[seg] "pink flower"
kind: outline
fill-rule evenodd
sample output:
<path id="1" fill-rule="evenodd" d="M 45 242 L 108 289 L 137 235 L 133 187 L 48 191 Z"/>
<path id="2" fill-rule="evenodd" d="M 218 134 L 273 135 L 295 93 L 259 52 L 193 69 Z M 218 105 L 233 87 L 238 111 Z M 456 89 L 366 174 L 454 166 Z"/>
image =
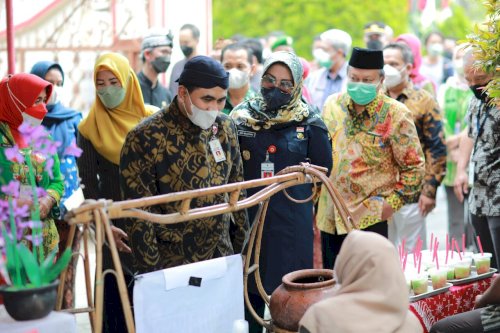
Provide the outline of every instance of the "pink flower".
<path id="1" fill-rule="evenodd" d="M 24 161 L 24 157 L 20 152 L 18 147 L 17 146 L 13 146 L 15 147 L 5 149 L 5 154 L 7 159 L 14 162 L 23 163 Z"/>
<path id="2" fill-rule="evenodd" d="M 73 141 L 72 144 L 67 147 L 64 152 L 64 155 L 69 155 L 77 157 L 80 157 L 83 151 L 76 145 L 75 141 Z"/>
<path id="3" fill-rule="evenodd" d="M 5 185 L 1 187 L 1 191 L 8 196 L 12 196 L 12 197 L 16 198 L 19 196 L 20 190 L 20 184 L 19 182 L 15 180 L 11 180 L 8 185 Z"/>

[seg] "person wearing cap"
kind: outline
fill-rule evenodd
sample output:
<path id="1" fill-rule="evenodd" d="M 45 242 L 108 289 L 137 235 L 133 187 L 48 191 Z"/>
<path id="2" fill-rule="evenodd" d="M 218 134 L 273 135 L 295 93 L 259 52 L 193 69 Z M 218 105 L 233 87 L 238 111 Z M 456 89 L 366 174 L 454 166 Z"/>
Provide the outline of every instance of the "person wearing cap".
<path id="1" fill-rule="evenodd" d="M 285 51 L 295 53 L 294 49 L 293 48 L 293 38 L 285 35 L 286 36 L 281 36 L 277 38 L 275 42 L 271 45 L 271 50 L 272 52 Z"/>
<path id="2" fill-rule="evenodd" d="M 345 90 L 347 79 L 347 57 L 348 53 L 351 48 L 352 40 L 349 34 L 344 31 L 337 29 L 331 29 L 320 34 L 318 42 L 313 50 L 314 59 L 321 68 L 311 74 L 306 83 L 307 88 L 311 95 L 312 99 L 312 104 L 322 111 L 326 99 L 332 94 Z"/>
<path id="3" fill-rule="evenodd" d="M 384 78 L 384 62 L 382 50 L 372 50 L 355 47 L 349 62 L 347 92 L 331 95 L 325 104 L 323 117 L 332 137 L 333 157 L 333 165 L 330 179 L 342 195 L 358 229 L 376 232 L 386 237 L 388 233 L 387 220 L 406 203 L 418 200 L 424 173 L 424 157 L 415 125 L 410 111 L 401 103 L 385 95 L 382 89 Z M 325 189 L 321 194 L 318 205 L 317 224 L 321 232 L 324 267 L 331 269 L 347 232 Z"/>
<path id="4" fill-rule="evenodd" d="M 415 88 L 409 77 L 412 69 L 413 58 L 411 49 L 405 43 L 390 43 L 383 49 L 385 78 L 384 84 L 387 95 L 406 105 L 411 112 L 425 157 L 425 174 L 421 191 L 419 196 L 415 201 L 406 203 L 394 216 L 393 221 L 389 225 L 389 239 L 398 246 L 405 239 L 405 250 L 413 250 L 419 237 L 426 245 L 426 217 L 434 208 L 436 204 L 436 191 L 445 177 L 447 156 L 441 112 L 438 104 L 431 94 L 423 89 Z"/>
<path id="5" fill-rule="evenodd" d="M 184 24 L 181 28 L 179 34 L 179 43 L 182 52 L 185 58 L 179 61 L 173 66 L 170 78 L 169 89 L 172 96 L 176 95 L 178 91 L 178 83 L 177 81 L 187 61 L 198 55 L 197 47 L 199 43 L 200 35 L 200 31 L 195 25 L 191 24 Z"/>
<path id="6" fill-rule="evenodd" d="M 210 187 L 243 181 L 243 167 L 235 124 L 229 117 L 221 112 L 225 103 L 229 81 L 229 76 L 220 63 L 208 56 L 198 56 L 188 60 L 178 80 L 179 87 L 177 95 L 169 106 L 144 121 L 129 132 L 122 149 L 120 163 L 120 185 L 125 199 L 132 199 Z M 142 273 L 229 255 L 241 252 L 249 227 L 246 210 L 229 214 L 219 215 L 172 225 L 162 225 L 139 219 L 127 219 L 125 226 L 134 260 L 134 271 Z M 227 202 L 224 195 L 193 199 L 191 204 L 192 208 Z M 180 203 L 170 203 L 151 207 L 150 212 L 162 214 L 179 212 Z M 243 190 L 239 198 L 246 197 Z M 231 222 L 234 233 L 230 234 Z"/>
<path id="7" fill-rule="evenodd" d="M 393 30 L 389 26 L 382 22 L 378 21 L 373 21 L 365 24 L 364 29 L 364 40 L 367 48 L 375 50 L 382 50 L 384 46 L 388 44 L 392 38 Z"/>
<path id="8" fill-rule="evenodd" d="M 143 38 L 141 49 L 141 56 L 143 63 L 142 70 L 137 74 L 142 92 L 144 103 L 153 105 L 159 108 L 164 108 L 172 101 L 172 95 L 168 89 L 159 82 L 158 78 L 161 73 L 165 73 L 170 64 L 173 44 L 173 37 L 170 33 L 166 34 L 162 33 L 153 33 Z"/>
<path id="9" fill-rule="evenodd" d="M 228 93 L 223 113 L 229 114 L 234 107 L 244 101 L 254 98 L 256 94 L 250 86 L 250 77 L 254 74 L 255 66 L 253 63 L 253 55 L 251 50 L 245 44 L 241 43 L 234 43 L 227 46 L 221 51 L 221 60 L 223 67 L 229 72 L 229 80 Z"/>

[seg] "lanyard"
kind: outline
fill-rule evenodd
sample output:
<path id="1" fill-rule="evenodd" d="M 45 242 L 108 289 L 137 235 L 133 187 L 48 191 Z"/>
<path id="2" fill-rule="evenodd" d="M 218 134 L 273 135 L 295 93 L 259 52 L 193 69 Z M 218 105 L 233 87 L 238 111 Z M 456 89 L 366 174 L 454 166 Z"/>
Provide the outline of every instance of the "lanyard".
<path id="1" fill-rule="evenodd" d="M 475 139 L 474 146 L 474 153 L 475 153 L 479 139 L 483 132 L 485 123 L 489 115 L 490 107 L 486 106 L 486 109 L 484 113 L 484 118 L 482 122 L 480 124 L 481 116 L 481 107 L 478 111 L 476 124 L 477 134 L 477 135 Z M 485 105 L 485 104 L 482 104 L 481 106 Z"/>

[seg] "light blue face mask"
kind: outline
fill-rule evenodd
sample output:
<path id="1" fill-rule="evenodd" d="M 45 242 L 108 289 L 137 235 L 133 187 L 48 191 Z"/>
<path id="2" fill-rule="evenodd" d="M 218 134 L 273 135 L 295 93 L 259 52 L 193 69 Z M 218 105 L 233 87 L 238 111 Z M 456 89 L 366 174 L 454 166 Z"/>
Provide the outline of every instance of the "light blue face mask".
<path id="1" fill-rule="evenodd" d="M 352 98 L 353 102 L 359 105 L 366 105 L 370 103 L 370 102 L 374 100 L 377 94 L 377 87 L 378 83 L 374 83 L 352 82 L 347 83 L 347 91 L 350 97 Z"/>
<path id="2" fill-rule="evenodd" d="M 113 109 L 122 103 L 125 97 L 126 92 L 123 87 L 112 86 L 108 86 L 97 89 L 97 94 L 104 106 L 109 109 Z"/>

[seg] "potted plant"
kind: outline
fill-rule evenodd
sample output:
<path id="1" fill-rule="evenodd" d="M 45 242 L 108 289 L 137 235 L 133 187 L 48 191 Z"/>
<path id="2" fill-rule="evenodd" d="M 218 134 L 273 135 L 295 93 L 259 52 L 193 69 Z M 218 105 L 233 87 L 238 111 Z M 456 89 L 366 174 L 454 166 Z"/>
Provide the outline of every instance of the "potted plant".
<path id="1" fill-rule="evenodd" d="M 19 127 L 19 131 L 27 144 L 26 148 L 21 149 L 16 145 L 4 150 L 6 158 L 13 163 L 14 168 L 20 167 L 26 170 L 22 179 L 14 179 L 1 187 L 0 214 L 1 225 L 0 244 L 2 251 L 0 255 L 0 273 L 7 284 L 0 288 L 0 293 L 3 297 L 6 309 L 10 316 L 17 320 L 30 320 L 44 317 L 54 309 L 56 298 L 58 282 L 57 278 L 69 263 L 72 255 L 70 249 L 66 249 L 60 258 L 56 258 L 57 248 L 49 253 L 44 253 L 43 245 L 42 225 L 43 221 L 40 217 L 39 197 L 45 195 L 45 190 L 37 186 L 36 174 L 43 172 L 52 173 L 53 161 L 50 157 L 55 155 L 58 144 L 50 139 L 49 135 L 42 126 L 32 127 L 23 124 Z M 42 162 L 34 161 L 43 155 Z M 72 149 L 78 153 L 76 146 Z"/>
<path id="2" fill-rule="evenodd" d="M 486 87 L 488 94 L 491 98 L 491 102 L 500 107 L 500 76 L 498 75 L 500 71 L 500 26 L 499 22 L 500 16 L 500 3 L 496 0 L 487 0 L 482 3 L 486 9 L 486 21 L 481 24 L 476 24 L 471 34 L 467 36 L 467 42 L 471 45 L 475 52 L 476 57 L 478 61 L 477 66 L 481 67 L 486 73 L 495 73 L 494 78 L 490 81 Z"/>

